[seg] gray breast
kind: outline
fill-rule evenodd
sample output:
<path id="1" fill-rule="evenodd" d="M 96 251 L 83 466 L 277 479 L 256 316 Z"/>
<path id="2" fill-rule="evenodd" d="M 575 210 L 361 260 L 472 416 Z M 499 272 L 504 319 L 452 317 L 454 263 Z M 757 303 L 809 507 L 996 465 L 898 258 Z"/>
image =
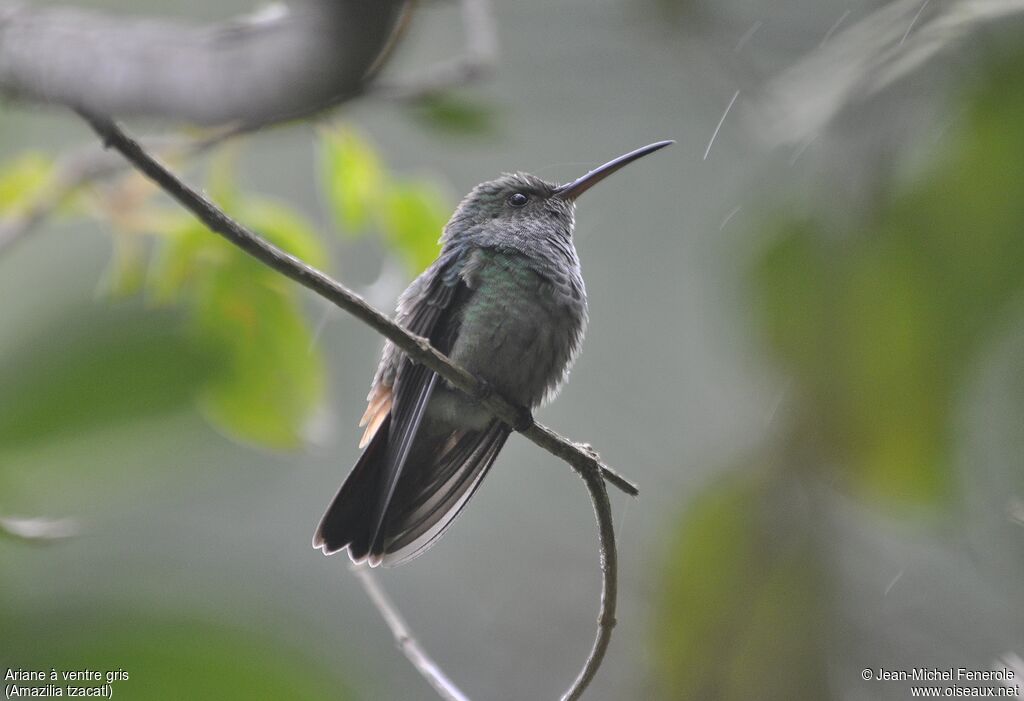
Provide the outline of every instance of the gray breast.
<path id="1" fill-rule="evenodd" d="M 525 406 L 534 407 L 551 398 L 566 375 L 577 353 L 586 323 L 586 300 L 578 270 L 559 271 L 553 274 L 520 254 L 480 250 L 474 253 L 464 271 L 463 278 L 472 291 L 463 311 L 459 333 L 451 352 L 454 361 L 487 381 L 508 398 Z"/>

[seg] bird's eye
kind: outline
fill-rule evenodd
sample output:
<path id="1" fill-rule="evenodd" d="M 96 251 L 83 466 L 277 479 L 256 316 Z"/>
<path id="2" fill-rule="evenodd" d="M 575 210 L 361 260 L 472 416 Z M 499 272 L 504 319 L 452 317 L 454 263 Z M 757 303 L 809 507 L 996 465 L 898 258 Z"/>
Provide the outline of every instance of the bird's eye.
<path id="1" fill-rule="evenodd" d="M 510 195 L 506 201 L 513 207 L 522 207 L 529 201 L 529 197 L 525 194 L 521 192 L 517 192 Z"/>

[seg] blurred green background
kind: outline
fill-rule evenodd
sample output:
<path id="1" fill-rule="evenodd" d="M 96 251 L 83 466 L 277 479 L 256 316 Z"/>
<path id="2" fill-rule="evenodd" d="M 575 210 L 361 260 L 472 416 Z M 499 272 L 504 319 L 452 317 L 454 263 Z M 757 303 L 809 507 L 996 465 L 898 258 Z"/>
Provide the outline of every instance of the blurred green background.
<path id="1" fill-rule="evenodd" d="M 990 668 L 1024 653 L 1024 59 L 1017 49 L 1024 25 L 1012 19 L 985 26 L 883 89 L 856 96 L 822 132 L 781 145 L 767 134 L 770 79 L 884 4 L 875 2 L 609 0 L 523 1 L 495 7 L 502 55 L 494 78 L 415 108 L 372 97 L 351 103 L 330 119 L 260 132 L 179 167 L 240 219 L 390 310 L 400 289 L 433 257 L 440 228 L 465 190 L 506 170 L 522 170 L 563 182 L 628 149 L 665 137 L 678 145 L 620 174 L 580 200 L 576 234 L 591 303 L 591 327 L 568 387 L 537 418 L 573 438 L 593 442 L 606 461 L 640 484 L 638 501 L 613 493 L 621 566 L 619 628 L 588 699 L 904 699 L 906 683 L 861 681 L 862 668 Z M 0 517 L 73 518 L 80 534 L 48 545 L 0 535 L 0 667 L 122 669 L 132 676 L 114 687 L 120 699 L 421 699 L 432 693 L 401 655 L 341 557 L 326 559 L 308 546 L 314 525 L 357 456 L 358 422 L 381 342 L 370 330 L 230 249 L 134 177 L 72 197 L 60 215 L 0 260 Z M 600 583 L 591 506 L 568 466 L 515 437 L 456 526 L 424 558 L 380 576 L 426 648 L 473 699 L 552 698 L 568 687 L 589 647 Z M 85 125 L 63 112 L 8 104 L 0 117 L 0 213 L 8 216 L 45 188 L 56 156 L 91 140 Z M 387 74 L 396 77 L 450 54 L 463 41 L 454 2 L 422 5 Z M 82 6 L 213 19 L 251 8 L 247 2 L 104 1 Z M 808 105 L 825 93 L 834 75 L 826 70 L 805 84 Z M 708 143 L 736 90 L 741 91 L 708 152 Z"/>

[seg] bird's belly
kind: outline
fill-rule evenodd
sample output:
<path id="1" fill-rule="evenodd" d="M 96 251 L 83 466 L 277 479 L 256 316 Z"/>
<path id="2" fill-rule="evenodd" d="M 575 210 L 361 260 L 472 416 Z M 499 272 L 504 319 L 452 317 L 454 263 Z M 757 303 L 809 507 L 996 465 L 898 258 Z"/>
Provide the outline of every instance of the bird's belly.
<path id="1" fill-rule="evenodd" d="M 523 406 L 534 407 L 560 382 L 573 356 L 580 337 L 585 312 L 581 301 L 564 298 L 556 294 L 533 272 L 508 279 L 481 285 L 464 311 L 459 332 L 451 351 L 452 359 L 467 370 L 491 384 L 502 395 Z"/>

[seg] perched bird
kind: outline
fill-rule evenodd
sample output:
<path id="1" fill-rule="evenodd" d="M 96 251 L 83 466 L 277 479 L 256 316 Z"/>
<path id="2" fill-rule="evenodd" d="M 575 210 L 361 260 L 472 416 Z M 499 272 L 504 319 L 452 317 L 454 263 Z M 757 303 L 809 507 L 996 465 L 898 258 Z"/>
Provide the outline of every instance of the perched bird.
<path id="1" fill-rule="evenodd" d="M 508 174 L 475 187 L 460 204 L 443 231 L 440 256 L 399 298 L 396 321 L 408 331 L 422 336 L 494 391 L 524 408 L 524 415 L 555 395 L 577 354 L 587 322 L 587 297 L 573 240 L 575 199 L 598 182 L 635 160 L 673 143 L 662 140 L 619 157 L 569 183 L 557 186 L 525 173 Z M 506 425 L 426 367 L 410 360 L 389 341 L 385 346 L 360 426 L 366 426 L 360 445 L 364 452 L 324 515 L 312 542 L 327 555 L 347 548 L 353 562 L 393 565 L 418 555 L 442 535 L 478 487 L 514 427 Z"/>

